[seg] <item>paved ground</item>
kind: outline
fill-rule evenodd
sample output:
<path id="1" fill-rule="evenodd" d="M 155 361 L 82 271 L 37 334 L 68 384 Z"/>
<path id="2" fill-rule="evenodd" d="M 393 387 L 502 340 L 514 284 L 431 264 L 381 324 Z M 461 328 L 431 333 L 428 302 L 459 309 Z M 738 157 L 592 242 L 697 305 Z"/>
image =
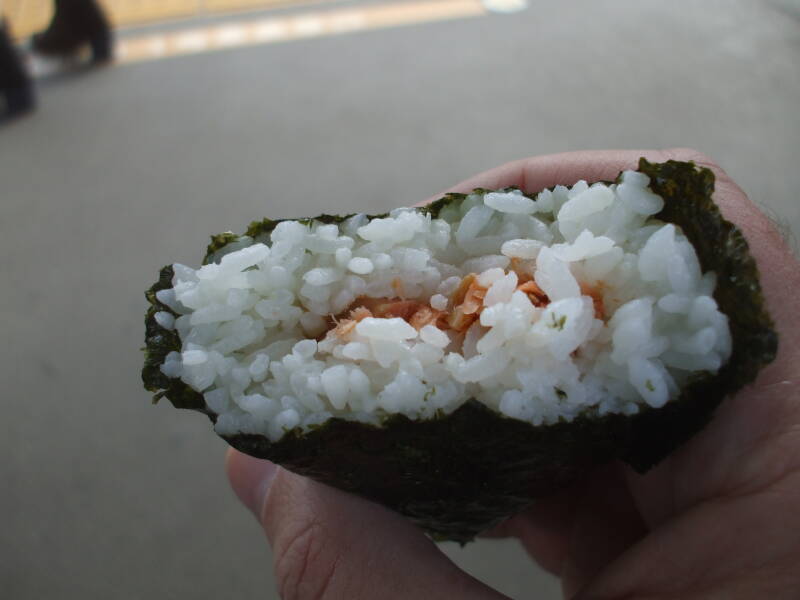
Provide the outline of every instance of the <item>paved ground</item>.
<path id="1" fill-rule="evenodd" d="M 6 598 L 273 598 L 268 551 L 257 528 L 229 491 L 222 473 L 223 443 L 215 439 L 203 417 L 149 404 L 137 378 L 141 360 L 143 291 L 166 261 L 198 262 L 209 232 L 243 228 L 250 219 L 360 210 L 377 211 L 421 199 L 477 171 L 520 156 L 582 148 L 695 146 L 716 158 L 755 199 L 771 209 L 797 233 L 800 229 L 797 158 L 800 147 L 800 12 L 796 2 L 622 0 L 614 2 L 534 0 L 525 12 L 251 48 L 116 68 L 42 83 L 39 113 L 0 129 L 0 246 L 3 415 L 0 424 L 0 515 L 0 585 Z M 467 569 L 516 598 L 557 598 L 558 584 L 527 564 L 515 544 L 480 542 L 465 549 L 445 549 Z"/>

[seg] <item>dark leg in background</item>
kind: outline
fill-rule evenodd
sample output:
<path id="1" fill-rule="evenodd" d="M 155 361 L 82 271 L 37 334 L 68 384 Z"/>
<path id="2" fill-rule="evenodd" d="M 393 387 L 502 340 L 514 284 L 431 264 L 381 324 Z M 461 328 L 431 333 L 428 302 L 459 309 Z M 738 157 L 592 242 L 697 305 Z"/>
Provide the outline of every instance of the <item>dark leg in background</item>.
<path id="1" fill-rule="evenodd" d="M 6 23 L 0 20 L 0 93 L 5 99 L 5 117 L 12 117 L 32 110 L 35 106 L 35 99 L 32 82 L 13 44 Z"/>
<path id="2" fill-rule="evenodd" d="M 88 44 L 92 53 L 92 62 L 97 63 L 108 62 L 112 57 L 112 36 L 108 21 L 95 0 L 54 0 L 55 11 L 52 21 L 46 30 L 33 36 L 33 49 L 38 53 L 54 56 L 68 56 L 74 54 L 82 47 Z"/>

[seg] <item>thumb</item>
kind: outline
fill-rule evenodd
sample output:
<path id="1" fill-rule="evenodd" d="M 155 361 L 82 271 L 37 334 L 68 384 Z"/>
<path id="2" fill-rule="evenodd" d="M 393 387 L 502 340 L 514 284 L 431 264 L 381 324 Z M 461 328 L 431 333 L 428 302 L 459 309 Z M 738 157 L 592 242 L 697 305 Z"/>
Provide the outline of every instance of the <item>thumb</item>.
<path id="1" fill-rule="evenodd" d="M 238 497 L 254 513 L 261 524 L 273 549 L 276 580 L 281 597 L 287 600 L 346 598 L 354 600 L 378 597 L 389 600 L 396 598 L 454 598 L 496 600 L 504 597 L 457 568 L 419 529 L 398 514 L 376 504 L 294 474 L 266 461 L 253 458 L 229 449 L 226 467 L 231 484 Z"/>

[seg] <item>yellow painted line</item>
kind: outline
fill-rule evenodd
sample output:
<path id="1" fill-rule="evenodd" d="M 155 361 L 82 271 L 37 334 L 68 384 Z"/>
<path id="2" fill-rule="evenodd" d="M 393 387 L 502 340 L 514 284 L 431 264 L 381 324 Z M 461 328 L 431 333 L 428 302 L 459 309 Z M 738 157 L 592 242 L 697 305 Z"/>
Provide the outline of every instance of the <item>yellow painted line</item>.
<path id="1" fill-rule="evenodd" d="M 235 13 L 237 12 L 279 9 L 338 2 L 338 0 L 98 0 L 113 27 L 117 28 L 171 21 L 193 17 Z M 12 33 L 18 39 L 22 39 L 46 28 L 52 17 L 53 11 L 53 0 L 0 0 L 0 15 L 5 15 L 11 24 Z"/>
<path id="2" fill-rule="evenodd" d="M 204 15 L 279 8 L 323 2 L 333 2 L 337 0 L 98 0 L 114 27 L 125 27 L 166 21 Z M 7 17 L 12 26 L 13 35 L 20 40 L 47 27 L 53 13 L 53 0 L 0 0 L 0 13 Z"/>
<path id="3" fill-rule="evenodd" d="M 156 60 L 168 57 L 215 51 L 232 48 L 282 42 L 382 28 L 428 22 L 485 15 L 487 12 L 480 0 L 428 0 L 415 2 L 397 2 L 379 5 L 369 5 L 243 21 L 185 30 L 123 39 L 117 43 L 116 54 L 118 63 L 131 63 Z"/>

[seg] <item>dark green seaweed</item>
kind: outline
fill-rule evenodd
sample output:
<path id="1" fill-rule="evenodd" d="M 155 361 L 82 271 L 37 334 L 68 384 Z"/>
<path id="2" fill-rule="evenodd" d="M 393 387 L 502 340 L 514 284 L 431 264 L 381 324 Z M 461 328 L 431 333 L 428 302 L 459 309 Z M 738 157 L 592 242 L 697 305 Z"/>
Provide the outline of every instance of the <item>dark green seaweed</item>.
<path id="1" fill-rule="evenodd" d="M 231 446 L 250 455 L 271 460 L 299 474 L 373 500 L 404 514 L 436 539 L 468 542 L 478 533 L 530 505 L 537 498 L 564 487 L 595 466 L 619 458 L 643 473 L 706 425 L 720 401 L 754 380 L 759 370 L 775 358 L 778 339 L 764 303 L 756 265 L 740 230 L 722 217 L 712 198 L 715 177 L 710 170 L 678 161 L 656 164 L 640 159 L 639 170 L 651 178 L 650 188 L 666 201 L 658 218 L 679 225 L 696 248 L 703 270 L 715 270 L 719 279 L 715 299 L 730 321 L 734 350 L 727 364 L 715 375 L 695 376 L 678 397 L 660 409 L 647 408 L 635 415 L 581 416 L 573 421 L 538 427 L 503 416 L 472 399 L 450 414 L 415 422 L 402 415 L 389 416 L 378 426 L 334 418 L 306 432 L 294 428 L 276 443 L 254 434 L 223 436 Z M 156 299 L 157 290 L 171 288 L 172 267 L 163 268 L 158 281 L 147 292 L 145 365 L 141 373 L 146 389 L 155 393 L 154 402 L 164 396 L 176 407 L 203 411 L 213 422 L 217 416 L 206 407 L 202 396 L 179 380 L 167 378 L 159 369 L 167 353 L 182 349 L 176 332 L 163 329 L 155 320 L 156 311 L 172 311 Z M 253 239 L 266 237 L 280 221 L 267 219 L 252 223 L 245 234 Z M 212 237 L 204 262 L 212 260 L 215 252 L 241 237 L 226 232 Z M 421 209 L 435 217 L 449 204 L 464 200 L 465 194 L 449 194 Z M 315 220 L 337 224 L 348 216 L 323 215 Z"/>
<path id="2" fill-rule="evenodd" d="M 706 168 L 697 169 L 692 162 L 669 161 L 661 164 L 651 163 L 641 157 L 638 169 L 650 177 L 650 188 L 665 200 L 664 209 L 655 217 L 679 225 L 696 250 L 703 271 L 714 270 L 718 276 L 714 297 L 721 311 L 728 316 L 733 342 L 732 356 L 717 374 L 697 378 L 683 390 L 681 396 L 658 410 L 645 410 L 635 416 L 632 434 L 621 457 L 640 472 L 646 471 L 707 424 L 721 401 L 754 380 L 759 370 L 775 358 L 778 340 L 761 291 L 758 268 L 743 234 L 735 225 L 723 218 L 712 198 L 715 178 L 713 172 Z"/>

